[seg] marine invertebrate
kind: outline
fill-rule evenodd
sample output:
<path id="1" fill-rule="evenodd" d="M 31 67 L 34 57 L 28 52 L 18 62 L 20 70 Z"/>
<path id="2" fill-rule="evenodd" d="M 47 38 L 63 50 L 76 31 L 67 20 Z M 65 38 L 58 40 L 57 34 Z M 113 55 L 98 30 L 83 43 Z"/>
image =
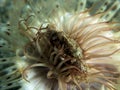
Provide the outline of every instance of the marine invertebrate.
<path id="1" fill-rule="evenodd" d="M 14 43 L 10 40 L 7 40 L 11 43 L 16 46 L 14 52 L 15 50 L 17 57 L 13 60 L 17 59 L 17 65 L 22 60 L 28 64 L 24 69 L 22 73 L 24 78 L 30 82 L 32 81 L 29 77 L 32 71 L 34 73 L 33 78 L 37 80 L 46 84 L 47 82 L 47 86 L 43 86 L 45 90 L 116 90 L 115 85 L 119 84 L 118 82 L 120 74 L 119 67 L 119 63 L 120 63 L 119 59 L 115 58 L 115 55 L 119 55 L 120 51 L 120 41 L 114 38 L 114 34 L 113 34 L 115 30 L 119 30 L 119 23 L 113 22 L 112 18 L 116 13 L 119 10 L 118 1 L 115 2 L 113 6 L 111 6 L 109 10 L 105 12 L 100 11 L 107 9 L 106 4 L 113 2 L 105 1 L 99 4 L 106 7 L 100 9 L 94 4 L 92 8 L 86 9 L 85 5 L 86 1 L 80 0 L 79 3 L 75 3 L 79 0 L 72 1 L 63 0 L 63 3 L 59 0 L 57 1 L 53 0 L 52 4 L 46 4 L 51 1 L 36 1 L 28 0 L 27 5 L 25 4 L 27 10 L 22 12 L 23 16 L 21 16 L 21 20 L 19 20 L 18 25 L 16 34 L 21 36 L 14 41 L 19 40 L 22 42 L 20 43 Z M 19 35 L 20 31 L 22 34 Z M 33 11 L 31 16 L 31 11 Z M 37 84 L 40 86 L 40 83 Z M 26 73 L 29 71 L 30 73 Z M 32 69 L 33 71 L 29 70 Z M 29 13 L 30 10 L 30 15 Z"/>

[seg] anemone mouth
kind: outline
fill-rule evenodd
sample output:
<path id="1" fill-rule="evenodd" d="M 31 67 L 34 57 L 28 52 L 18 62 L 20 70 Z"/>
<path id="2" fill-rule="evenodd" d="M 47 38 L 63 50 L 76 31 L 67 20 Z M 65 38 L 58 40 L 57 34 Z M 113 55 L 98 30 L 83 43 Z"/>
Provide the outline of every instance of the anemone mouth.
<path id="1" fill-rule="evenodd" d="M 76 42 L 66 36 L 64 32 L 57 32 L 56 30 L 52 30 L 49 28 L 47 28 L 47 31 L 43 33 L 38 32 L 35 41 L 30 43 L 25 49 L 25 54 L 27 58 L 27 59 L 36 60 L 36 63 L 27 68 L 28 70 L 28 68 L 39 67 L 37 68 L 43 67 L 48 68 L 48 70 L 47 75 L 46 73 L 48 79 L 53 79 L 51 78 L 58 80 L 59 84 L 63 82 L 64 83 L 72 83 L 79 87 L 79 82 L 81 81 L 85 81 L 87 78 L 87 66 L 82 60 L 82 51 Z M 61 82 L 59 82 L 60 77 L 63 81 Z M 41 33 L 42 33 L 42 37 L 41 38 Z M 33 50 L 34 51 L 29 51 L 29 50 Z M 61 88 L 62 90 L 62 87 Z"/>

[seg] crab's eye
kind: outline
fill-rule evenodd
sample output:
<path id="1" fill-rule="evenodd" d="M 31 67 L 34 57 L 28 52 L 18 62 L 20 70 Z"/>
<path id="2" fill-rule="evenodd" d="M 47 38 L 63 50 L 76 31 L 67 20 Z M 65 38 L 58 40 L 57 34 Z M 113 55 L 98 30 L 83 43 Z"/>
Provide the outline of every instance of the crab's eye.
<path id="1" fill-rule="evenodd" d="M 51 35 L 51 40 L 55 41 L 59 40 L 58 33 L 56 32 L 52 32 Z"/>

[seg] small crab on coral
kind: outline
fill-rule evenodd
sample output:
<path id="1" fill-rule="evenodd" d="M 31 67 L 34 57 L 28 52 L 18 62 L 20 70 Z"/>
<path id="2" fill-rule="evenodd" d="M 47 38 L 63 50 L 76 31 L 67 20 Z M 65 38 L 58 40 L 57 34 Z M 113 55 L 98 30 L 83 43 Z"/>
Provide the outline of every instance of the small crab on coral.
<path id="1" fill-rule="evenodd" d="M 9 16 L 11 16 L 10 20 L 11 26 L 12 29 L 16 29 L 6 37 L 12 36 L 8 40 L 13 46 L 14 44 L 13 50 L 16 54 L 15 58 L 13 58 L 16 64 L 16 66 L 21 73 L 24 80 L 29 81 L 25 83 L 30 83 L 34 84 L 32 90 L 119 90 L 118 86 L 120 85 L 120 40 L 115 35 L 119 33 L 120 27 L 120 22 L 115 18 L 118 18 L 117 13 L 120 10 L 119 1 L 105 0 L 103 2 L 94 0 L 90 1 L 90 0 L 50 0 L 52 1 L 46 0 L 35 0 L 37 1 L 31 0 L 21 1 L 17 1 L 13 3 L 20 8 L 13 9 L 13 13 Z M 13 25 L 17 23 L 12 19 L 14 18 L 18 19 L 17 26 L 16 24 L 15 28 L 11 25 Z M 20 14 L 20 19 L 17 17 L 13 17 L 13 14 L 17 15 L 17 13 Z M 6 39 L 4 32 L 0 34 Z M 15 34 L 19 36 L 15 40 Z M 12 38 L 15 42 L 11 41 Z M 94 5 L 92 1 L 95 1 Z M 18 2 L 21 4 L 18 6 Z M 19 40 L 21 42 L 16 42 Z M 21 63 L 24 62 L 25 64 Z M 27 84 L 30 85 L 32 84 Z"/>

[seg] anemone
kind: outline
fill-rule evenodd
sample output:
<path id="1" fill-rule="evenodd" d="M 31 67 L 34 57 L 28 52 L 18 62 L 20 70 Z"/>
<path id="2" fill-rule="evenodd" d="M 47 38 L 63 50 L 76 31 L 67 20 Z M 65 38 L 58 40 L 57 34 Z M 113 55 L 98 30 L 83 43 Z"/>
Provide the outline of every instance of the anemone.
<path id="1" fill-rule="evenodd" d="M 13 1 L 5 1 L 11 3 L 7 7 L 8 17 L 7 24 L 2 23 L 0 27 L 0 39 L 1 37 L 0 44 L 0 66 L 1 64 L 0 81 L 1 83 L 0 88 L 2 90 L 7 90 L 11 89 L 18 90 L 18 88 L 24 90 L 86 90 L 119 90 L 120 80 L 120 56 L 119 58 L 120 50 L 119 32 L 120 26 L 119 19 L 120 3 L 118 0 L 112 1 L 114 0 L 104 0 L 100 1 L 94 0 L 48 0 L 29 0 L 23 1 L 15 0 L 17 1 L 11 0 Z M 5 20 L 1 20 L 1 22 Z"/>

